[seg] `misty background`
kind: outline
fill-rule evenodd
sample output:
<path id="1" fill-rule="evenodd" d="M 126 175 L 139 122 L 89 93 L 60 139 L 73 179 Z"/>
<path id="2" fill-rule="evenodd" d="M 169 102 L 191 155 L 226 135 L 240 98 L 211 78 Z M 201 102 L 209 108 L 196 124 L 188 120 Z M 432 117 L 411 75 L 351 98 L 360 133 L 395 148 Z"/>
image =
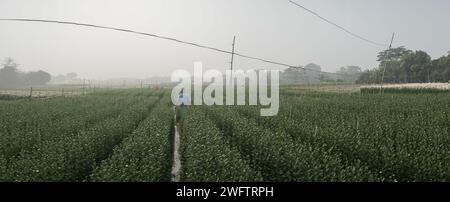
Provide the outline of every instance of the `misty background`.
<path id="1" fill-rule="evenodd" d="M 295 65 L 318 64 L 323 71 L 337 72 L 343 66 L 359 66 L 364 70 L 378 67 L 377 54 L 384 49 L 362 41 L 351 36 L 284 0 L 153 0 L 149 1 L 139 0 L 120 1 L 116 0 L 67 0 L 63 1 L 51 0 L 30 1 L 22 0 L 0 0 L 0 18 L 29 18 L 70 21 L 129 29 L 177 38 L 223 49 L 231 50 L 232 36 L 236 35 L 236 52 Z M 224 70 L 229 68 L 230 55 L 224 54 L 154 38 L 105 30 L 66 25 L 39 23 L 0 21 L 0 59 L 12 56 L 18 64 L 21 71 L 37 71 L 42 70 L 55 76 L 75 72 L 79 78 L 99 79 L 116 78 L 145 78 L 155 76 L 169 76 L 176 69 L 192 70 L 194 61 L 202 61 L 204 69 L 213 69 Z M 450 18 L 450 0 L 376 0 L 371 1 L 353 0 L 298 0 L 297 2 L 361 36 L 380 43 L 389 43 L 393 31 L 397 33 L 393 46 L 403 46 L 412 50 L 425 50 L 433 59 L 448 54 L 450 41 L 450 28 L 447 23 Z M 258 68 L 273 69 L 286 69 L 282 67 L 237 57 L 235 61 L 235 68 L 244 69 Z"/>

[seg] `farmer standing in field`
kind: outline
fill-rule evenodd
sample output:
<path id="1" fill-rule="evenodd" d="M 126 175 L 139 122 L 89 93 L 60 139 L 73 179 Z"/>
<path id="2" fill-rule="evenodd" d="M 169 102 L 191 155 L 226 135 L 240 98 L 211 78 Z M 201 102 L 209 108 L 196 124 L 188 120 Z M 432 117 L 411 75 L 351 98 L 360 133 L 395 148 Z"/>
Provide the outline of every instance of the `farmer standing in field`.
<path id="1" fill-rule="evenodd" d="M 177 123 L 178 123 L 181 117 L 181 111 L 180 113 L 181 108 L 183 108 L 189 105 L 190 105 L 189 100 L 189 96 L 185 94 L 184 95 L 184 90 L 183 88 L 179 94 L 178 102 L 177 103 L 175 107 L 174 105 L 174 108 L 176 112 L 176 118 Z"/>
<path id="2" fill-rule="evenodd" d="M 189 105 L 189 96 L 184 94 L 184 90 L 183 88 L 179 94 L 178 104 L 177 105 L 181 107 L 185 107 L 185 106 Z"/>

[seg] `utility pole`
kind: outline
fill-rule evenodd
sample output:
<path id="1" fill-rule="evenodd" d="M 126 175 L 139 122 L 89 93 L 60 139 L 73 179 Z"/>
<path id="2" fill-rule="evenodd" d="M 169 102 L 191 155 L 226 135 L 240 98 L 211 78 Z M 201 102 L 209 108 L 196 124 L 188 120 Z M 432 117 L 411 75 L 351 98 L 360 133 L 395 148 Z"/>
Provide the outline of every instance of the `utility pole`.
<path id="1" fill-rule="evenodd" d="M 233 68 L 234 60 L 235 42 L 236 36 L 234 36 L 233 39 L 232 48 L 231 61 L 230 65 L 231 63 L 231 67 L 230 69 L 231 71 L 230 86 L 233 85 Z M 233 86 L 232 86 L 233 88 L 235 87 Z"/>
<path id="2" fill-rule="evenodd" d="M 231 71 L 233 71 L 234 56 L 235 44 L 235 38 L 237 37 L 234 36 L 232 45 L 232 49 L 231 62 Z"/>
<path id="3" fill-rule="evenodd" d="M 85 95 L 86 87 L 86 79 L 83 79 L 83 95 Z"/>
<path id="4" fill-rule="evenodd" d="M 33 87 L 30 87 L 30 90 L 29 99 L 32 99 L 33 91 Z"/>
<path id="5" fill-rule="evenodd" d="M 380 94 L 383 94 L 383 88 L 384 78 L 387 66 L 386 67 L 386 63 L 384 64 L 384 68 L 383 70 L 381 82 L 380 89 Z M 389 57 L 390 53 L 391 55 L 390 50 L 391 50 L 393 41 L 395 36 L 395 31 L 392 35 L 391 41 L 389 46 L 388 57 Z"/>

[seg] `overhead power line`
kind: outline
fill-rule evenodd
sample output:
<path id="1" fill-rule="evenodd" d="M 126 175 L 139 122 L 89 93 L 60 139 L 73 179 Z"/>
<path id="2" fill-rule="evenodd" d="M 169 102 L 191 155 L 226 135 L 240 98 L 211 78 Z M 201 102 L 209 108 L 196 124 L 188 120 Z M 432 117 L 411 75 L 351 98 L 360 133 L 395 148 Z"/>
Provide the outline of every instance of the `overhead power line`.
<path id="1" fill-rule="evenodd" d="M 97 25 L 81 23 L 76 22 L 60 21 L 51 20 L 31 19 L 0 19 L 2 21 L 17 21 L 34 22 L 51 23 L 66 24 L 79 26 L 83 26 L 96 28 L 113 30 L 123 32 L 133 33 L 136 34 L 149 36 L 158 38 L 172 41 L 180 43 L 199 47 L 225 53 L 231 54 L 231 52 L 211 47 L 201 45 L 194 43 L 184 41 L 169 37 L 153 34 L 141 32 L 125 29 L 110 27 Z"/>
<path id="2" fill-rule="evenodd" d="M 185 41 L 170 37 L 154 34 L 142 32 L 119 28 L 104 26 L 90 24 L 74 22 L 65 21 L 47 20 L 38 19 L 18 18 L 10 18 L 6 19 L 0 19 L 0 21 L 13 21 L 32 22 L 51 23 L 64 24 L 89 27 L 103 29 L 118 31 L 153 37 L 157 38 L 171 41 L 179 43 L 193 46 L 214 51 L 237 56 L 244 58 L 250 59 L 281 66 L 296 68 L 302 69 L 306 71 L 310 71 L 328 74 L 342 75 L 345 76 L 345 74 L 342 74 L 330 72 L 325 72 L 306 68 L 275 61 L 270 60 L 256 57 L 242 54 L 221 49 L 196 43 Z"/>
<path id="3" fill-rule="evenodd" d="M 317 13 L 295 2 L 291 0 L 287 0 L 291 3 L 303 9 L 319 18 L 324 21 L 340 29 L 350 35 L 364 41 L 374 45 L 384 47 L 388 47 L 389 45 L 381 43 L 376 42 L 363 37 L 353 32 L 352 32 L 345 28 L 323 17 Z"/>

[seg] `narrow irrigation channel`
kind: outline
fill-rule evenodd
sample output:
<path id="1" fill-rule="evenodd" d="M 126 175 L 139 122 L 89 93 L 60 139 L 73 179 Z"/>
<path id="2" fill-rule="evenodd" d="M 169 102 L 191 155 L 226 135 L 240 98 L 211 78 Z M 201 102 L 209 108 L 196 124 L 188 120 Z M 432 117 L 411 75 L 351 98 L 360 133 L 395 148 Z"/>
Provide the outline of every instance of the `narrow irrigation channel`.
<path id="1" fill-rule="evenodd" d="M 172 176 L 172 182 L 180 182 L 181 170 L 181 163 L 180 144 L 180 130 L 177 119 L 176 107 L 173 107 L 174 114 L 174 131 L 173 158 L 173 162 L 171 174 Z"/>

